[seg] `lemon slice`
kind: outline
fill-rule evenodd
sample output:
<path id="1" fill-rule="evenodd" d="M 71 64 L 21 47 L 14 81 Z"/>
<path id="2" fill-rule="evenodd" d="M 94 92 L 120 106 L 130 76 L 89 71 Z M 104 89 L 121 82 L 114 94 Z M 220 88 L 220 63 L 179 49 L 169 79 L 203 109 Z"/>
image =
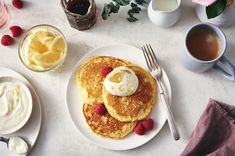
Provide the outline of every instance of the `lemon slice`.
<path id="1" fill-rule="evenodd" d="M 65 40 L 62 35 L 59 35 L 50 31 L 46 29 L 39 29 L 37 30 L 32 32 L 27 38 L 28 41 L 26 45 L 27 49 L 26 50 L 27 65 L 28 64 L 33 68 L 40 70 L 48 69 L 54 67 L 59 64 L 65 53 L 65 51 L 66 45 Z"/>
<path id="2" fill-rule="evenodd" d="M 28 39 L 32 39 L 36 38 L 40 40 L 41 40 L 46 37 L 53 36 L 54 36 L 54 34 L 45 29 L 39 29 L 41 30 L 33 31 L 32 34 L 31 34 L 26 38 Z"/>
<path id="3" fill-rule="evenodd" d="M 38 65 L 44 67 L 50 67 L 56 64 L 60 61 L 61 56 L 61 52 L 56 50 L 53 50 L 46 52 L 42 54 L 38 54 L 34 56 L 33 57 L 33 62 L 34 62 Z"/>
<path id="4" fill-rule="evenodd" d="M 29 46 L 27 56 L 29 64 L 31 65 L 35 65 L 35 63 L 33 59 L 34 55 L 38 53 L 36 52 L 31 48 Z"/>
<path id="5" fill-rule="evenodd" d="M 43 53 L 49 50 L 48 49 L 48 48 L 36 38 L 34 38 L 30 40 L 29 47 L 30 48 L 35 52 L 38 53 Z"/>
<path id="6" fill-rule="evenodd" d="M 33 33 L 32 34 L 33 39 L 34 38 L 39 38 L 37 39 L 43 40 L 43 38 L 51 36 L 53 37 L 54 36 L 53 33 L 50 32 L 46 30 L 39 30 Z"/>
<path id="7" fill-rule="evenodd" d="M 51 51 L 53 49 L 59 51 L 64 52 L 65 48 L 65 41 L 64 40 L 61 36 L 57 36 L 51 44 L 49 48 Z"/>
<path id="8" fill-rule="evenodd" d="M 51 36 L 47 36 L 49 37 L 46 37 L 42 39 L 42 43 L 46 46 L 47 46 L 48 50 L 50 46 L 53 41 L 54 41 L 55 37 Z"/>
<path id="9" fill-rule="evenodd" d="M 40 56 L 40 60 L 43 62 L 49 63 L 53 63 L 59 60 L 60 58 L 60 54 L 61 56 L 60 52 L 50 52 L 48 53 L 47 53 L 43 55 Z"/>

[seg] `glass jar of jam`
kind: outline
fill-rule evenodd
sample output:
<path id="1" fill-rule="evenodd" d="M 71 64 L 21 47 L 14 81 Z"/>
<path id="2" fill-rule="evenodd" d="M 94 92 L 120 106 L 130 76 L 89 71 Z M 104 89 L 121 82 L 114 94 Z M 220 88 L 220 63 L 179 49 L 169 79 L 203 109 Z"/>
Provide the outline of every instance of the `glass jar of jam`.
<path id="1" fill-rule="evenodd" d="M 61 5 L 63 8 L 69 22 L 71 26 L 72 27 L 79 30 L 84 30 L 89 29 L 95 24 L 97 19 L 96 14 L 96 5 L 94 0 L 61 0 Z"/>

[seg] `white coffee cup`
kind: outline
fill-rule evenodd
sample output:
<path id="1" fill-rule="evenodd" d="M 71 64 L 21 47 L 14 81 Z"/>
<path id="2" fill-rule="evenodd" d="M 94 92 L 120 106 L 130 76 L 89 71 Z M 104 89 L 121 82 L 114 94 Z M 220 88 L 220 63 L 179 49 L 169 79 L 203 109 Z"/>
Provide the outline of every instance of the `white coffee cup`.
<path id="1" fill-rule="evenodd" d="M 148 16 L 151 22 L 161 27 L 169 27 L 173 25 L 178 21 L 180 14 L 180 12 L 181 0 L 173 0 L 178 4 L 172 7 L 174 8 L 168 8 L 167 10 L 161 9 L 158 8 L 163 5 L 168 2 L 165 0 L 151 0 L 148 7 Z"/>
<path id="2" fill-rule="evenodd" d="M 225 36 L 222 30 L 216 26 L 212 24 L 206 23 L 202 23 L 196 25 L 189 29 L 189 30 L 186 34 L 184 46 L 184 50 L 181 53 L 181 61 L 184 66 L 188 69 L 195 72 L 203 72 L 213 68 L 214 69 L 220 74 L 228 79 L 232 81 L 235 81 L 235 69 L 234 65 L 223 55 L 226 53 L 227 43 L 227 41 Z M 214 32 L 217 36 L 219 40 L 220 44 L 220 48 L 218 52 L 219 52 L 217 57 L 211 60 L 207 61 L 201 60 L 195 57 L 190 53 L 190 49 L 188 47 L 187 39 L 190 33 L 199 29 L 206 29 Z"/>

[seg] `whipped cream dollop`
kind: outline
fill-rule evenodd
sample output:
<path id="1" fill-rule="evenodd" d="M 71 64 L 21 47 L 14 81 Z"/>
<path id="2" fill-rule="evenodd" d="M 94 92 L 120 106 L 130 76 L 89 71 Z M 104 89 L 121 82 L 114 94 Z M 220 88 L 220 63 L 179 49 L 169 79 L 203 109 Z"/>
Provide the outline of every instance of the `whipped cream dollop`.
<path id="1" fill-rule="evenodd" d="M 9 151 L 10 151 L 16 154 L 26 154 L 28 152 L 29 148 L 28 144 L 22 139 L 18 137 L 12 137 L 9 139 L 8 146 Z"/>
<path id="2" fill-rule="evenodd" d="M 0 84 L 0 132 L 6 132 L 10 131 L 16 127 L 17 127 L 23 123 L 28 116 L 29 114 L 30 109 L 29 98 L 26 93 L 24 89 L 21 86 L 21 85 L 16 82 L 3 82 L 1 83 Z"/>
<path id="3" fill-rule="evenodd" d="M 124 66 L 119 67 L 115 68 L 114 68 L 112 72 L 109 73 L 106 77 L 104 81 L 104 86 L 105 88 L 110 94 L 118 96 L 129 96 L 135 93 L 138 87 L 139 83 L 138 77 L 136 75 L 134 71 Z"/>

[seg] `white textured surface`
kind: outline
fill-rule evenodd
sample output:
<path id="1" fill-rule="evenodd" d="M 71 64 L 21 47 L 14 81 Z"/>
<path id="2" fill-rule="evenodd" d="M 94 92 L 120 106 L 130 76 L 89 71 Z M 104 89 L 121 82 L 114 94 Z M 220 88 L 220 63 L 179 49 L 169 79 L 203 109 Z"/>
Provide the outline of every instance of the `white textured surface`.
<path id="1" fill-rule="evenodd" d="M 212 71 L 201 74 L 192 73 L 183 68 L 179 61 L 179 54 L 183 49 L 184 37 L 187 30 L 194 24 L 199 23 L 190 0 L 183 0 L 181 16 L 178 23 L 173 27 L 165 29 L 157 27 L 151 23 L 147 17 L 146 11 L 140 14 L 138 23 L 130 23 L 125 20 L 126 14 L 123 10 L 120 15 L 115 15 L 106 21 L 101 20 L 100 16 L 98 16 L 98 21 L 94 27 L 87 31 L 80 32 L 70 27 L 58 0 L 45 0 L 35 1 L 25 0 L 26 5 L 24 9 L 18 10 L 9 5 L 9 9 L 11 16 L 8 24 L 0 29 L 0 36 L 6 33 L 10 33 L 7 28 L 12 25 L 19 25 L 26 29 L 37 24 L 45 23 L 53 25 L 61 29 L 64 33 L 67 39 L 69 48 L 67 59 L 63 67 L 58 71 L 46 73 L 36 73 L 29 70 L 21 63 L 18 57 L 17 44 L 13 46 L 7 47 L 0 46 L 0 51 L 1 55 L 0 62 L 0 66 L 5 66 L 13 69 L 24 75 L 32 84 L 35 88 L 41 100 L 43 115 L 42 128 L 36 145 L 30 155 L 35 156 L 52 156 L 50 155 L 63 156 L 94 155 L 99 156 L 108 155 L 117 156 L 122 155 L 126 156 L 131 155 L 149 155 L 174 156 L 179 155 L 184 148 L 194 128 L 210 97 L 227 103 L 234 104 L 235 98 L 234 94 L 235 92 L 234 82 L 229 82 Z M 116 43 L 118 42 L 125 43 L 140 47 L 145 43 L 151 43 L 170 78 L 173 94 L 172 107 L 182 139 L 176 142 L 172 139 L 167 123 L 154 139 L 145 145 L 139 148 L 127 151 L 113 151 L 105 150 L 87 142 L 80 134 L 75 127 L 69 117 L 66 106 L 65 99 L 65 93 L 68 78 L 72 68 L 81 57 L 90 50 L 98 46 L 110 43 Z M 228 57 L 235 64 L 235 44 L 234 40 L 235 32 L 235 24 L 232 27 L 224 28 L 225 33 L 229 42 Z M 96 0 L 100 15 L 104 0 Z"/>

